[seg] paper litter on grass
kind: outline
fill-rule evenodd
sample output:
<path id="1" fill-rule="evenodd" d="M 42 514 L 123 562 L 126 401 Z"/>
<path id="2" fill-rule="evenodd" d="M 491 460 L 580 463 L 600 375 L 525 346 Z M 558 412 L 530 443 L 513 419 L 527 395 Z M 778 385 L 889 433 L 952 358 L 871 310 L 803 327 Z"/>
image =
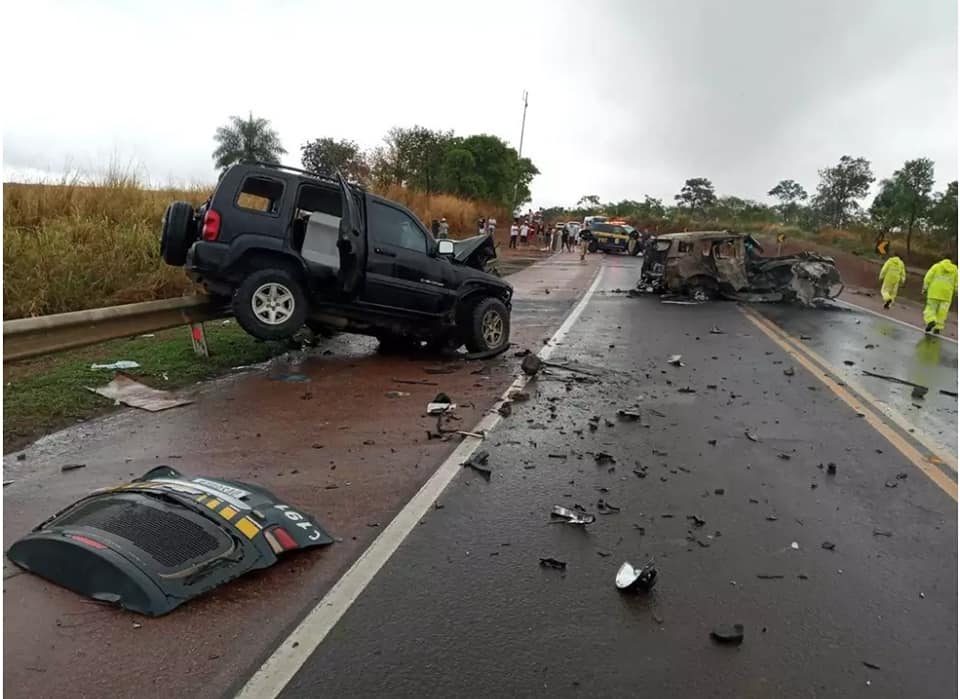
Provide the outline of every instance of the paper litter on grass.
<path id="1" fill-rule="evenodd" d="M 193 402 L 192 400 L 180 398 L 167 391 L 155 389 L 138 382 L 126 374 L 118 373 L 108 384 L 95 388 L 87 387 L 88 390 L 104 397 L 126 405 L 154 412 L 189 404 Z"/>

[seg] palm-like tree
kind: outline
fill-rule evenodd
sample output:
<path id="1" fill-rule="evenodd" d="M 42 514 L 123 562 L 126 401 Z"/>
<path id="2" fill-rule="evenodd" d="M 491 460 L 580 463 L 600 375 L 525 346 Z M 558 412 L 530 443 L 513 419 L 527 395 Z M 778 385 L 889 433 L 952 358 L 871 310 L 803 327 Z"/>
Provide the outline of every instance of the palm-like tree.
<path id="1" fill-rule="evenodd" d="M 218 145 L 212 155 L 219 170 L 241 160 L 258 160 L 271 163 L 279 163 L 279 156 L 287 153 L 281 144 L 278 134 L 270 126 L 269 120 L 263 118 L 255 117 L 250 113 L 248 119 L 232 115 L 228 124 L 220 127 L 216 131 L 214 137 Z"/>

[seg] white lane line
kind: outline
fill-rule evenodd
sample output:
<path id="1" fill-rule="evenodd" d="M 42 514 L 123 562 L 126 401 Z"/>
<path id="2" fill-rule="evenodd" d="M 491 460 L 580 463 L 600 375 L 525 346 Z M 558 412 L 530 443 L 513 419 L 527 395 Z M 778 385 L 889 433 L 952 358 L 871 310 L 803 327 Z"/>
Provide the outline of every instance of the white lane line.
<path id="1" fill-rule="evenodd" d="M 925 333 L 924 328 L 881 313 L 872 309 L 861 306 L 848 301 L 834 298 L 834 302 L 848 307 L 852 309 L 858 310 L 898 324 L 917 331 L 921 333 Z M 939 338 L 956 344 L 959 341 L 940 334 Z"/>
<path id="2" fill-rule="evenodd" d="M 406 505 L 248 681 L 237 695 L 237 699 L 271 699 L 277 697 L 410 533 L 427 513 L 444 490 L 462 469 L 461 465 L 484 441 L 467 436 Z M 564 338 L 580 316 L 599 285 L 604 269 L 600 267 L 591 285 L 549 341 L 538 353 L 539 358 L 546 360 L 553 354 L 558 342 Z M 503 418 L 495 411 L 491 411 L 481 419 L 471 432 L 491 431 Z M 504 401 L 510 393 L 523 388 L 530 379 L 521 373 L 501 396 Z"/>

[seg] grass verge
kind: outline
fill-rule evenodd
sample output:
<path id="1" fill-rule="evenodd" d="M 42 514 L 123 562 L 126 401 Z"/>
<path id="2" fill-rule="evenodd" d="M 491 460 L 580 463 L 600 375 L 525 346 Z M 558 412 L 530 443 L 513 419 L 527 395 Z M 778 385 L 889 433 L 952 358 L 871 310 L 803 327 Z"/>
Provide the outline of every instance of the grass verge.
<path id="1" fill-rule="evenodd" d="M 210 357 L 202 358 L 194 355 L 187 328 L 179 328 L 158 332 L 152 337 L 140 337 L 113 341 L 71 351 L 24 361 L 4 366 L 3 415 L 3 453 L 16 450 L 43 435 L 72 424 L 117 410 L 112 402 L 85 389 L 108 383 L 114 372 L 103 370 L 91 370 L 90 364 L 127 360 L 139 362 L 140 368 L 124 372 L 153 387 L 173 390 L 224 374 L 232 367 L 264 361 L 287 350 L 287 343 L 261 343 L 245 333 L 232 320 L 225 326 L 220 320 L 205 325 Z"/>

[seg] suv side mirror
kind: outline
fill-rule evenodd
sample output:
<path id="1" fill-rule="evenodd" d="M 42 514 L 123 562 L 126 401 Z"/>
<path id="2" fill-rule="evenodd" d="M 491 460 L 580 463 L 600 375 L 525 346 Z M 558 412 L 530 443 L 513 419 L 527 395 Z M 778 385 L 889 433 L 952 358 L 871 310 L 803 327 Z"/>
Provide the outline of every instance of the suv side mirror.
<path id="1" fill-rule="evenodd" d="M 444 239 L 437 242 L 437 254 L 440 256 L 450 256 L 454 254 L 454 245 L 452 241 L 448 239 Z"/>

